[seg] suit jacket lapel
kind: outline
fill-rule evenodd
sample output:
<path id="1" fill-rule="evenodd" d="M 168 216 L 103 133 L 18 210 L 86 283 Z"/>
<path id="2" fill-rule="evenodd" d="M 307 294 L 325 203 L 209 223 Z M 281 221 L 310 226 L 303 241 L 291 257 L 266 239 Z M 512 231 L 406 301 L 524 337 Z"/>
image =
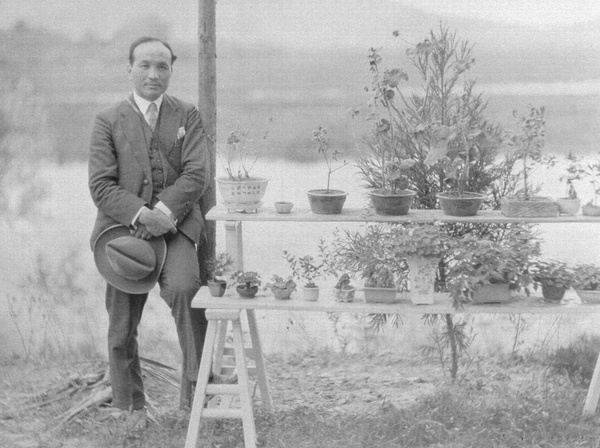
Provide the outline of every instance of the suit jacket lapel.
<path id="1" fill-rule="evenodd" d="M 168 96 L 164 95 L 160 113 L 159 128 L 159 134 L 168 155 L 173 149 L 177 140 L 177 133 L 182 121 L 182 111 L 172 99 Z"/>
<path id="2" fill-rule="evenodd" d="M 151 179 L 151 169 L 146 140 L 143 129 L 142 117 L 133 99 L 133 94 L 120 105 L 119 110 L 123 118 L 123 128 L 125 136 L 135 156 L 143 170 L 147 179 Z"/>

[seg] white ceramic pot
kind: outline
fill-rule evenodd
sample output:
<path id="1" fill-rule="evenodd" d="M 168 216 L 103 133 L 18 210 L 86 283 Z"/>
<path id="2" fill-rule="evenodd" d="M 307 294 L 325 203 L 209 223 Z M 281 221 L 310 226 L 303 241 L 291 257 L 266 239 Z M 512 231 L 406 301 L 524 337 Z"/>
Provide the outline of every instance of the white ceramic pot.
<path id="1" fill-rule="evenodd" d="M 232 180 L 228 178 L 223 177 L 215 179 L 224 205 L 231 211 L 240 211 L 251 212 L 255 211 L 262 205 L 261 201 L 266 191 L 268 180 L 264 178 L 251 178 L 243 180 Z"/>
<path id="2" fill-rule="evenodd" d="M 319 287 L 306 287 L 306 285 L 303 289 L 303 297 L 305 301 L 317 301 L 319 297 Z"/>

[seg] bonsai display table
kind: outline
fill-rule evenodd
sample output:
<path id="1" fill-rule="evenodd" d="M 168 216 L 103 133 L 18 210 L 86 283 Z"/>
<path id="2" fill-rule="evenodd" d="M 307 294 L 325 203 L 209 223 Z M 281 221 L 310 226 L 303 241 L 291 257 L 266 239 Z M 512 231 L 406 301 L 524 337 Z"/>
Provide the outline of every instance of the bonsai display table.
<path id="1" fill-rule="evenodd" d="M 408 295 L 395 304 L 366 303 L 361 293 L 357 293 L 355 302 L 337 302 L 333 293 L 322 292 L 318 301 L 312 302 L 296 298 L 289 300 L 278 300 L 269 295 L 259 293 L 254 299 L 242 299 L 234 292 L 229 291 L 222 297 L 212 297 L 206 288 L 201 288 L 191 306 L 207 309 L 206 314 L 209 321 L 186 440 L 186 448 L 195 448 L 202 418 L 242 418 L 246 448 L 256 447 L 256 434 L 254 425 L 253 402 L 248 383 L 249 374 L 255 373 L 262 403 L 268 410 L 272 407 L 263 354 L 254 310 L 324 312 L 366 314 L 376 313 L 389 314 L 517 314 L 525 313 L 542 314 L 583 314 L 600 313 L 600 305 L 562 305 L 543 302 L 540 296 L 517 296 L 514 301 L 500 304 L 470 305 L 460 309 L 455 309 L 448 294 L 436 293 L 432 305 L 413 305 Z M 237 269 L 243 270 L 243 248 L 242 221 L 335 222 L 414 222 L 422 223 L 451 222 L 507 223 L 512 222 L 545 223 L 586 222 L 600 223 L 600 217 L 580 216 L 562 216 L 550 218 L 511 218 L 501 215 L 499 211 L 482 211 L 474 217 L 450 217 L 437 210 L 411 210 L 407 216 L 383 216 L 371 214 L 364 209 L 351 209 L 337 215 L 314 215 L 307 209 L 295 209 L 289 214 L 278 214 L 271 208 L 260 209 L 256 214 L 228 213 L 226 209 L 216 207 L 205 216 L 208 220 L 225 221 L 226 250 L 235 260 Z M 219 374 L 228 372 L 223 370 L 223 357 L 229 353 L 224 344 L 228 325 L 232 327 L 235 362 L 239 383 L 230 385 L 208 385 L 210 371 Z M 594 414 L 600 397 L 600 360 L 599 356 L 583 409 L 584 414 Z M 227 396 L 239 396 L 240 409 L 230 409 L 231 400 L 222 400 L 218 409 L 204 406 L 206 401 L 212 395 Z M 241 327 L 241 319 L 244 314 L 247 318 L 251 348 L 245 349 Z M 249 370 L 245 358 L 254 358 L 255 368 Z"/>

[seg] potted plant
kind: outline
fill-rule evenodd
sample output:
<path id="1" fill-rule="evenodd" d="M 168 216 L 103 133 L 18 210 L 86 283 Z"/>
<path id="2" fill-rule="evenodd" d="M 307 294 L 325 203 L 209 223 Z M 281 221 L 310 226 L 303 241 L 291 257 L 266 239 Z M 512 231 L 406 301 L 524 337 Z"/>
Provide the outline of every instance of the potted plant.
<path id="1" fill-rule="evenodd" d="M 234 281 L 234 285 L 236 286 L 236 290 L 240 297 L 245 298 L 254 298 L 256 295 L 262 282 L 260 276 L 257 272 L 253 271 L 242 271 L 240 270 L 233 273 L 231 277 Z"/>
<path id="2" fill-rule="evenodd" d="M 574 267 L 573 286 L 583 303 L 595 304 L 600 303 L 600 267 L 589 264 L 583 264 Z"/>
<path id="3" fill-rule="evenodd" d="M 256 212 L 262 204 L 261 200 L 265 193 L 268 182 L 267 178 L 251 176 L 251 172 L 259 157 L 260 148 L 269 135 L 267 130 L 257 142 L 251 138 L 250 131 L 244 130 L 238 125 L 228 135 L 224 148 L 220 149 L 226 175 L 215 179 L 225 207 L 231 212 Z"/>
<path id="4" fill-rule="evenodd" d="M 393 240 L 399 253 L 406 258 L 408 264 L 411 295 L 411 301 L 415 304 L 434 304 L 434 291 L 436 272 L 440 261 L 450 248 L 451 240 L 447 233 L 441 231 L 438 225 L 417 225 L 395 226 Z"/>
<path id="5" fill-rule="evenodd" d="M 273 275 L 272 282 L 267 283 L 263 289 L 271 289 L 276 299 L 283 300 L 290 299 L 291 295 L 296 289 L 296 284 L 293 280 L 291 276 L 284 279 L 283 277 L 277 275 Z"/>
<path id="6" fill-rule="evenodd" d="M 386 267 L 381 265 L 379 266 L 372 266 L 363 271 L 362 275 L 365 280 L 364 287 L 364 291 L 365 301 L 368 303 L 398 303 L 396 280 L 393 273 Z"/>
<path id="7" fill-rule="evenodd" d="M 274 203 L 274 207 L 277 213 L 282 214 L 289 214 L 291 211 L 293 207 L 294 203 L 289 201 L 278 201 Z"/>
<path id="8" fill-rule="evenodd" d="M 224 294 L 227 287 L 227 282 L 224 276 L 227 268 L 233 264 L 233 259 L 228 254 L 223 252 L 218 254 L 214 259 L 209 262 L 209 267 L 211 272 L 211 276 L 207 281 L 208 288 L 212 296 L 217 297 L 222 297 Z"/>
<path id="9" fill-rule="evenodd" d="M 354 300 L 356 289 L 351 283 L 349 274 L 343 273 L 339 278 L 335 286 L 334 286 L 336 301 L 341 302 L 353 302 Z"/>
<path id="10" fill-rule="evenodd" d="M 307 191 L 310 206 L 313 213 L 320 214 L 339 214 L 342 210 L 348 193 L 341 190 L 330 189 L 330 182 L 331 174 L 336 171 L 347 165 L 346 161 L 336 168 L 333 167 L 333 162 L 337 160 L 339 153 L 337 150 L 331 151 L 329 145 L 328 133 L 326 128 L 321 126 L 316 130 L 314 130 L 312 139 L 316 144 L 318 153 L 323 156 L 327 166 L 327 184 L 326 189 L 315 189 Z"/>
<path id="11" fill-rule="evenodd" d="M 587 203 L 582 207 L 582 214 L 588 216 L 600 216 L 600 205 L 598 205 L 598 195 L 600 195 L 600 184 L 597 180 L 600 173 L 600 160 L 596 160 L 598 161 L 592 163 L 588 163 L 586 168 L 584 170 L 583 177 L 588 178 L 593 188 L 594 198 Z"/>
<path id="12" fill-rule="evenodd" d="M 364 230 L 349 231 L 345 229 L 342 234 L 337 228 L 334 232 L 334 239 L 327 245 L 321 243 L 320 248 L 328 270 L 334 274 L 338 272 L 360 272 L 367 288 L 377 287 L 386 284 L 385 288 L 394 288 L 394 297 L 387 300 L 395 300 L 395 291 L 400 288 L 405 290 L 406 264 L 395 243 L 394 224 L 367 225 Z M 372 286 L 377 283 L 379 286 Z"/>
<path id="13" fill-rule="evenodd" d="M 559 214 L 558 204 L 550 198 L 546 197 L 533 196 L 529 178 L 531 170 L 531 165 L 542 161 L 541 149 L 545 146 L 545 107 L 537 108 L 528 104 L 529 111 L 527 115 L 519 115 L 517 111 L 513 111 L 514 118 L 519 130 L 511 136 L 510 144 L 514 149 L 514 154 L 522 163 L 522 180 L 523 186 L 522 193 L 501 198 L 501 213 L 509 217 L 553 217 Z"/>
<path id="14" fill-rule="evenodd" d="M 408 188 L 409 184 L 407 173 L 417 162 L 408 158 L 405 150 L 398 137 L 393 116 L 395 110 L 394 99 L 400 92 L 399 85 L 402 80 L 408 80 L 406 73 L 398 68 L 380 71 L 379 66 L 381 59 L 376 49 L 371 48 L 368 57 L 370 70 L 373 77 L 371 91 L 373 95 L 371 107 L 375 112 L 381 106 L 387 116 L 384 118 L 373 112 L 369 118 L 375 122 L 370 135 L 365 140 L 371 154 L 358 160 L 359 173 L 367 183 L 370 189 L 369 194 L 375 213 L 383 215 L 407 215 L 416 193 Z M 353 111 L 352 118 L 357 114 Z"/>
<path id="15" fill-rule="evenodd" d="M 566 196 L 557 199 L 556 201 L 559 207 L 559 214 L 574 215 L 579 211 L 581 205 L 581 201 L 574 186 L 574 182 L 580 180 L 585 175 L 585 171 L 581 164 L 581 160 L 575 156 L 571 151 L 567 156 L 568 166 L 564 175 L 559 178 L 561 182 L 566 182 Z"/>
<path id="16" fill-rule="evenodd" d="M 531 271 L 532 277 L 535 282 L 534 287 L 537 291 L 537 286 L 541 285 L 542 294 L 545 299 L 554 302 L 560 302 L 564 296 L 567 289 L 569 289 L 573 281 L 573 272 L 565 263 L 557 261 L 538 261 L 531 263 Z"/>
<path id="17" fill-rule="evenodd" d="M 534 282 L 528 268 L 532 257 L 539 255 L 539 242 L 535 241 L 533 234 L 526 228 L 510 227 L 504 241 L 499 242 L 469 234 L 459 237 L 452 247 L 447 265 L 446 287 L 454 301 L 454 306 L 458 308 L 467 303 L 491 303 L 506 302 L 511 300 L 511 291 L 526 288 Z"/>
<path id="18" fill-rule="evenodd" d="M 318 300 L 319 294 L 319 287 L 315 282 L 316 279 L 323 276 L 324 263 L 317 264 L 319 263 L 311 255 L 306 255 L 302 257 L 297 257 L 291 254 L 287 251 L 284 251 L 284 256 L 292 270 L 294 278 L 296 278 L 304 282 L 303 293 L 304 299 L 308 301 L 314 301 Z"/>

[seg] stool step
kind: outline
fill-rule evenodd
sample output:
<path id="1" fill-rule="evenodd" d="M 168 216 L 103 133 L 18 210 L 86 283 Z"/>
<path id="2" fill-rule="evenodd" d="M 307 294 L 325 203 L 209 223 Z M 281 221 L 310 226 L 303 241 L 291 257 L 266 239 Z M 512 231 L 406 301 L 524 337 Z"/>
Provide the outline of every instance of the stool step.
<path id="1" fill-rule="evenodd" d="M 208 384 L 205 392 L 209 395 L 239 395 L 239 386 L 236 384 Z"/>
<path id="2" fill-rule="evenodd" d="M 224 419 L 242 419 L 242 410 L 234 408 L 206 408 L 202 410 L 201 418 Z"/>

